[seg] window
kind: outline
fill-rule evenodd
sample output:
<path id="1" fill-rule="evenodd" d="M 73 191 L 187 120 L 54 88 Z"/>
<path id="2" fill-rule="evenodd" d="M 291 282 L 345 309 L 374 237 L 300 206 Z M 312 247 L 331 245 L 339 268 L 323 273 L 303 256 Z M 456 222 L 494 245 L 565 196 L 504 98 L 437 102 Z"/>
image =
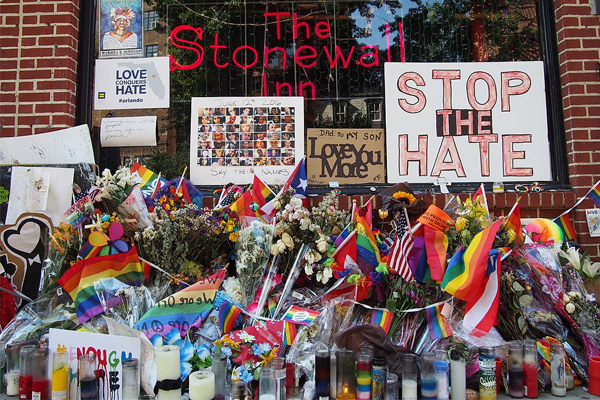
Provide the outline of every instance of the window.
<path id="1" fill-rule="evenodd" d="M 333 104 L 334 117 L 334 121 L 337 123 L 342 123 L 346 121 L 347 111 L 347 103 L 345 102 L 338 102 Z"/>
<path id="2" fill-rule="evenodd" d="M 367 104 L 368 110 L 368 117 L 370 121 L 374 121 L 374 122 L 383 120 L 382 119 L 381 106 L 381 102 L 377 101 L 373 101 L 375 102 L 370 102 Z"/>
<path id="3" fill-rule="evenodd" d="M 149 45 L 145 46 L 145 57 L 157 57 L 158 55 L 158 45 L 156 44 L 152 44 L 154 45 Z"/>
<path id="4" fill-rule="evenodd" d="M 158 13 L 155 10 L 144 12 L 144 30 L 147 31 L 153 30 L 157 27 L 158 23 Z"/>

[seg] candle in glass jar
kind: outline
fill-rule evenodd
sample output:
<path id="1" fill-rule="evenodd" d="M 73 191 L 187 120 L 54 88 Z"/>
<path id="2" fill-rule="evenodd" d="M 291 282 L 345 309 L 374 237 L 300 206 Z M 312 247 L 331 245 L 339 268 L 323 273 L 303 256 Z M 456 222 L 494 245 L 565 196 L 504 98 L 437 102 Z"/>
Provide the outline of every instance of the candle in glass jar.
<path id="1" fill-rule="evenodd" d="M 566 384 L 566 358 L 564 348 L 561 343 L 550 343 L 551 363 L 551 381 L 552 383 L 551 392 L 553 396 L 563 397 L 566 396 L 567 389 Z"/>
<path id="2" fill-rule="evenodd" d="M 33 373 L 33 354 L 36 348 L 36 345 L 25 345 L 21 347 L 20 354 L 19 384 L 19 399 L 23 400 L 27 400 L 32 398 Z"/>
<path id="3" fill-rule="evenodd" d="M 180 379 L 180 350 L 178 346 L 174 345 L 168 345 L 155 348 L 155 362 L 157 370 L 157 379 L 158 383 L 169 380 L 169 381 L 178 380 Z M 181 400 L 181 387 L 179 386 L 178 388 L 170 390 L 158 389 L 158 400 Z"/>
<path id="4" fill-rule="evenodd" d="M 6 392 L 8 396 L 17 396 L 19 393 L 19 373 L 20 359 L 19 355 L 22 342 L 14 342 L 6 346 L 7 365 L 6 372 Z"/>
<path id="5" fill-rule="evenodd" d="M 523 357 L 523 343 L 519 341 L 509 343 L 508 366 L 508 377 L 509 393 L 512 398 L 520 398 L 524 396 L 524 380 Z"/>
<path id="6" fill-rule="evenodd" d="M 122 366 L 122 400 L 134 400 L 138 399 L 140 392 L 140 380 L 138 363 L 138 359 L 133 358 L 123 361 Z"/>
<path id="7" fill-rule="evenodd" d="M 336 352 L 337 374 L 337 400 L 354 400 L 356 397 L 356 373 L 355 352 L 350 350 L 341 349 Z"/>
<path id="8" fill-rule="evenodd" d="M 459 356 L 455 356 L 456 358 L 450 360 L 451 392 L 451 399 L 466 399 L 466 361 Z"/>
<path id="9" fill-rule="evenodd" d="M 190 400 L 212 400 L 215 396 L 215 377 L 214 373 L 209 370 L 199 370 L 191 374 L 189 378 L 189 394 Z"/>
<path id="10" fill-rule="evenodd" d="M 43 349 L 35 349 L 33 356 L 33 364 L 34 368 L 33 371 L 32 394 L 32 400 L 49 400 L 49 386 L 50 384 L 47 377 L 49 351 L 47 347 Z"/>
<path id="11" fill-rule="evenodd" d="M 496 359 L 494 349 L 487 347 L 483 347 L 479 349 L 479 400 L 494 400 L 497 398 L 496 383 Z"/>
<path id="12" fill-rule="evenodd" d="M 403 358 L 403 365 L 402 369 L 403 373 L 402 380 L 402 400 L 417 400 L 418 396 L 417 380 L 418 372 L 416 357 L 414 354 L 406 353 Z"/>
<path id="13" fill-rule="evenodd" d="M 69 374 L 68 365 L 68 354 L 66 350 L 59 350 L 53 353 L 52 374 L 52 381 L 51 385 L 52 389 L 52 395 L 51 393 L 52 400 L 67 400 L 67 391 Z"/>
<path id="14" fill-rule="evenodd" d="M 330 353 L 328 349 L 318 349 L 315 354 L 315 381 L 316 395 L 318 398 L 329 399 L 330 389 Z"/>
<path id="15" fill-rule="evenodd" d="M 226 394 L 227 363 L 227 357 L 223 354 L 215 354 L 213 357 L 213 362 L 211 370 L 214 374 L 215 378 L 215 400 L 225 400 Z"/>

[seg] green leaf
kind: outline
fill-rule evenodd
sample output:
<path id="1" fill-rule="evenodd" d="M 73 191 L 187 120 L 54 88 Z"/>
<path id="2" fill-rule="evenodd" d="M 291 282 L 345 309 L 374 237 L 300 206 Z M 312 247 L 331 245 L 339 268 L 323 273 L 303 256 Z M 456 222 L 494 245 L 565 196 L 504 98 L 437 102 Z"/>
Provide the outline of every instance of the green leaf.
<path id="1" fill-rule="evenodd" d="M 525 290 L 521 284 L 519 282 L 515 281 L 514 281 L 512 286 L 514 291 L 521 292 Z"/>
<path id="2" fill-rule="evenodd" d="M 396 302 L 392 299 L 387 299 L 386 303 L 386 307 L 389 311 L 394 312 L 396 311 Z"/>
<path id="3" fill-rule="evenodd" d="M 522 333 L 525 334 L 527 330 L 527 324 L 523 316 L 520 316 L 517 321 L 519 328 L 520 328 Z"/>

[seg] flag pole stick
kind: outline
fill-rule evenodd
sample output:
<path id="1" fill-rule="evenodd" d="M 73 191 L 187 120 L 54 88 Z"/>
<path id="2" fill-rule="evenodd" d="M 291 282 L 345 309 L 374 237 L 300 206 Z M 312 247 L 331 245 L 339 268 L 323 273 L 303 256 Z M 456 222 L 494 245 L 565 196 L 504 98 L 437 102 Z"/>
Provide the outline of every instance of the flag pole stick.
<path id="1" fill-rule="evenodd" d="M 178 193 L 180 187 L 184 179 L 184 176 L 186 172 L 188 167 L 186 166 L 188 165 L 186 165 L 183 172 L 177 187 L 176 189 L 176 193 Z"/>

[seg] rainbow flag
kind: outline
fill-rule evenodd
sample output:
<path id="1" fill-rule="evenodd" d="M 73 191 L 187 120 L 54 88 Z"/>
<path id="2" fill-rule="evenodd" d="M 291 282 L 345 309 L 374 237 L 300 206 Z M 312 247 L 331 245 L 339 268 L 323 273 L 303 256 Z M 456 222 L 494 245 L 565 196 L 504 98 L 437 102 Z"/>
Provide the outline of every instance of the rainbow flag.
<path id="1" fill-rule="evenodd" d="M 489 256 L 493 243 L 499 228 L 503 221 L 499 220 L 477 234 L 468 247 L 466 251 L 458 251 L 452 258 L 449 266 L 443 278 L 441 286 L 443 290 L 462 300 L 466 300 L 469 296 L 470 292 L 480 292 L 478 289 L 483 282 L 486 273 Z"/>
<path id="2" fill-rule="evenodd" d="M 144 196 L 152 196 L 158 183 L 159 179 L 159 175 L 148 169 L 137 162 L 132 165 L 130 169 L 131 174 L 136 174 L 142 179 L 142 183 L 140 184 L 140 188 Z M 160 178 L 161 185 L 167 182 L 165 178 Z"/>
<path id="3" fill-rule="evenodd" d="M 264 206 L 273 199 L 275 198 L 275 196 L 271 189 L 261 180 L 258 176 L 254 175 L 254 179 L 252 187 L 252 200 L 258 204 L 259 208 Z"/>
<path id="4" fill-rule="evenodd" d="M 356 217 L 356 227 L 357 235 L 356 233 L 357 253 L 357 264 L 363 273 L 370 273 L 381 262 L 379 250 L 377 242 L 368 222 L 364 217 L 359 214 Z"/>
<path id="5" fill-rule="evenodd" d="M 284 335 L 283 346 L 287 345 L 291 346 L 293 343 L 297 335 L 297 328 L 295 323 L 292 323 L 285 321 Z"/>
<path id="6" fill-rule="evenodd" d="M 237 319 L 242 312 L 242 310 L 234 304 L 227 300 L 224 300 L 220 308 L 218 316 L 221 330 L 225 334 L 229 334 L 232 330 L 234 326 Z"/>
<path id="7" fill-rule="evenodd" d="M 441 313 L 444 304 L 441 305 L 429 307 L 425 309 L 428 323 L 428 328 L 430 335 L 433 340 L 443 338 L 450 337 L 453 333 L 445 317 Z"/>
<path id="8" fill-rule="evenodd" d="M 421 283 L 428 283 L 432 281 L 431 276 L 431 271 L 427 262 L 427 253 L 424 236 L 415 236 L 414 238 L 413 247 L 410 253 L 408 263 L 415 280 Z"/>
<path id="9" fill-rule="evenodd" d="M 596 207 L 600 207 L 600 181 L 598 181 L 590 191 L 587 196 L 588 197 L 595 203 Z"/>
<path id="10" fill-rule="evenodd" d="M 521 223 L 520 212 L 520 207 L 517 201 L 507 216 L 504 220 L 507 229 L 512 229 L 516 232 L 516 237 L 515 241 L 516 245 L 521 245 L 524 243 L 524 239 L 523 228 Z"/>
<path id="11" fill-rule="evenodd" d="M 216 273 L 162 300 L 154 307 L 146 312 L 136 325 L 136 329 L 144 332 L 149 338 L 156 334 L 166 335 L 173 327 L 178 328 L 183 337 L 191 327 L 198 327 L 206 318 L 212 309 L 216 294 L 226 274 L 226 270 L 221 270 Z"/>
<path id="12" fill-rule="evenodd" d="M 555 219 L 554 221 L 563 231 L 568 240 L 574 240 L 577 238 L 577 234 L 574 228 L 568 215 L 569 214 L 565 214 Z"/>
<path id="13" fill-rule="evenodd" d="M 319 314 L 319 312 L 308 309 L 295 306 L 291 306 L 286 313 L 283 318 L 283 320 L 294 324 L 309 325 L 313 321 L 314 321 Z"/>
<path id="14" fill-rule="evenodd" d="M 371 317 L 371 324 L 378 325 L 382 327 L 386 334 L 389 333 L 394 314 L 392 312 L 385 310 L 373 309 Z"/>
<path id="15" fill-rule="evenodd" d="M 83 323 L 105 311 L 94 287 L 94 282 L 103 279 L 115 279 L 127 285 L 140 286 L 145 282 L 145 268 L 140 261 L 134 245 L 128 252 L 85 259 L 80 261 L 67 270 L 57 281 L 70 296 L 74 302 L 79 322 Z"/>
<path id="16" fill-rule="evenodd" d="M 426 248 L 427 258 L 430 270 L 431 279 L 437 282 L 441 282 L 443 278 L 446 268 L 446 260 L 448 244 L 448 238 L 444 232 L 432 229 L 424 225 L 424 239 Z"/>

